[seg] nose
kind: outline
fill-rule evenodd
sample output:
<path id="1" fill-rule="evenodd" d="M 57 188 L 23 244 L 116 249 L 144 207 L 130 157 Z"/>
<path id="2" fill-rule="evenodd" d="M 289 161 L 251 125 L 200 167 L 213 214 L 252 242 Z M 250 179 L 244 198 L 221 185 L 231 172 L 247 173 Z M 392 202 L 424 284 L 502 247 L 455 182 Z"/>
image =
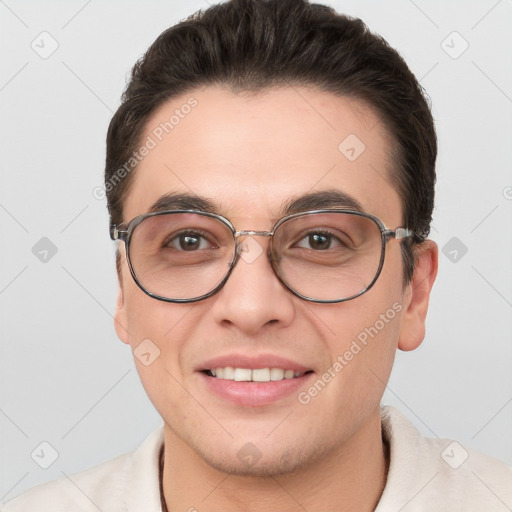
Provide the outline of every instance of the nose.
<path id="1" fill-rule="evenodd" d="M 292 322 L 295 315 L 294 301 L 298 299 L 279 281 L 272 268 L 267 255 L 268 239 L 251 236 L 246 236 L 239 244 L 237 263 L 225 285 L 215 296 L 212 310 L 215 320 L 224 326 L 234 328 L 248 336 L 257 334 L 269 329 L 286 327 Z"/>

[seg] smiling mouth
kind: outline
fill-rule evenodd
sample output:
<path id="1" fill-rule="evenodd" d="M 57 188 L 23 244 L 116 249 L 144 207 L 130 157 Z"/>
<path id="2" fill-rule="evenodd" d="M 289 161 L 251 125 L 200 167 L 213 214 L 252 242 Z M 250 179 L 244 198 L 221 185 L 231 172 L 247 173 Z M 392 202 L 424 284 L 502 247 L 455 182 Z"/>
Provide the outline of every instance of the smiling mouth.
<path id="1" fill-rule="evenodd" d="M 299 378 L 307 374 L 312 373 L 312 370 L 304 371 L 303 372 L 280 368 L 265 368 L 253 369 L 245 368 L 223 367 L 219 367 L 214 369 L 205 370 L 202 372 L 209 376 L 217 379 L 228 380 L 239 382 L 272 382 L 290 379 Z"/>

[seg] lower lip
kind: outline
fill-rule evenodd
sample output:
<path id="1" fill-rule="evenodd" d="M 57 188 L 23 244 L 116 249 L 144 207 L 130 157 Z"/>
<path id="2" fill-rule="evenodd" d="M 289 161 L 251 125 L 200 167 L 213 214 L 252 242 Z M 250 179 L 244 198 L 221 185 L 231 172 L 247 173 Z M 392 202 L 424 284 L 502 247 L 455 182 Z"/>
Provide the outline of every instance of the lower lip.
<path id="1" fill-rule="evenodd" d="M 313 373 L 306 374 L 300 377 L 289 379 L 284 379 L 279 381 L 259 382 L 238 382 L 236 381 L 211 377 L 202 372 L 200 374 L 205 384 L 211 392 L 237 405 L 253 407 L 268 405 L 299 391 L 311 377 Z"/>

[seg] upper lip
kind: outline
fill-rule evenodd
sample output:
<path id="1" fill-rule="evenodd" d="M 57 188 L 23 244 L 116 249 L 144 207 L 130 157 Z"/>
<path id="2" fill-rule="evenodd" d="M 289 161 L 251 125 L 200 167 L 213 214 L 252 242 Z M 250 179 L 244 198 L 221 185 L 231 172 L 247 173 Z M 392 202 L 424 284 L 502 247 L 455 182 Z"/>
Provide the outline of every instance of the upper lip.
<path id="1" fill-rule="evenodd" d="M 286 370 L 292 370 L 298 372 L 305 372 L 312 369 L 295 361 L 280 356 L 268 354 L 253 355 L 239 354 L 229 354 L 220 356 L 207 360 L 198 367 L 198 371 L 202 371 L 228 367 L 250 369 L 273 368 L 280 368 Z"/>

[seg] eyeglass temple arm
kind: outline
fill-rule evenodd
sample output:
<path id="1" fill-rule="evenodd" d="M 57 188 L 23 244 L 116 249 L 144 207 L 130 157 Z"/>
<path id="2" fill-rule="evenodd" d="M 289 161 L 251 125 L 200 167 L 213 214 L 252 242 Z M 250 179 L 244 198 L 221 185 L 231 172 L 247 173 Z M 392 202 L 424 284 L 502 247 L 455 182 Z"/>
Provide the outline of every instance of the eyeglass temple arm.
<path id="1" fill-rule="evenodd" d="M 413 238 L 417 241 L 421 242 L 425 240 L 426 237 L 406 228 L 398 228 L 395 230 L 387 230 L 383 232 L 384 236 L 389 239 L 389 238 L 393 238 L 399 240 L 409 238 Z"/>
<path id="2" fill-rule="evenodd" d="M 120 229 L 119 230 L 120 226 L 116 225 L 111 225 L 109 230 L 110 234 L 110 238 L 115 241 L 116 240 L 126 241 L 127 236 L 128 232 L 126 230 Z"/>

